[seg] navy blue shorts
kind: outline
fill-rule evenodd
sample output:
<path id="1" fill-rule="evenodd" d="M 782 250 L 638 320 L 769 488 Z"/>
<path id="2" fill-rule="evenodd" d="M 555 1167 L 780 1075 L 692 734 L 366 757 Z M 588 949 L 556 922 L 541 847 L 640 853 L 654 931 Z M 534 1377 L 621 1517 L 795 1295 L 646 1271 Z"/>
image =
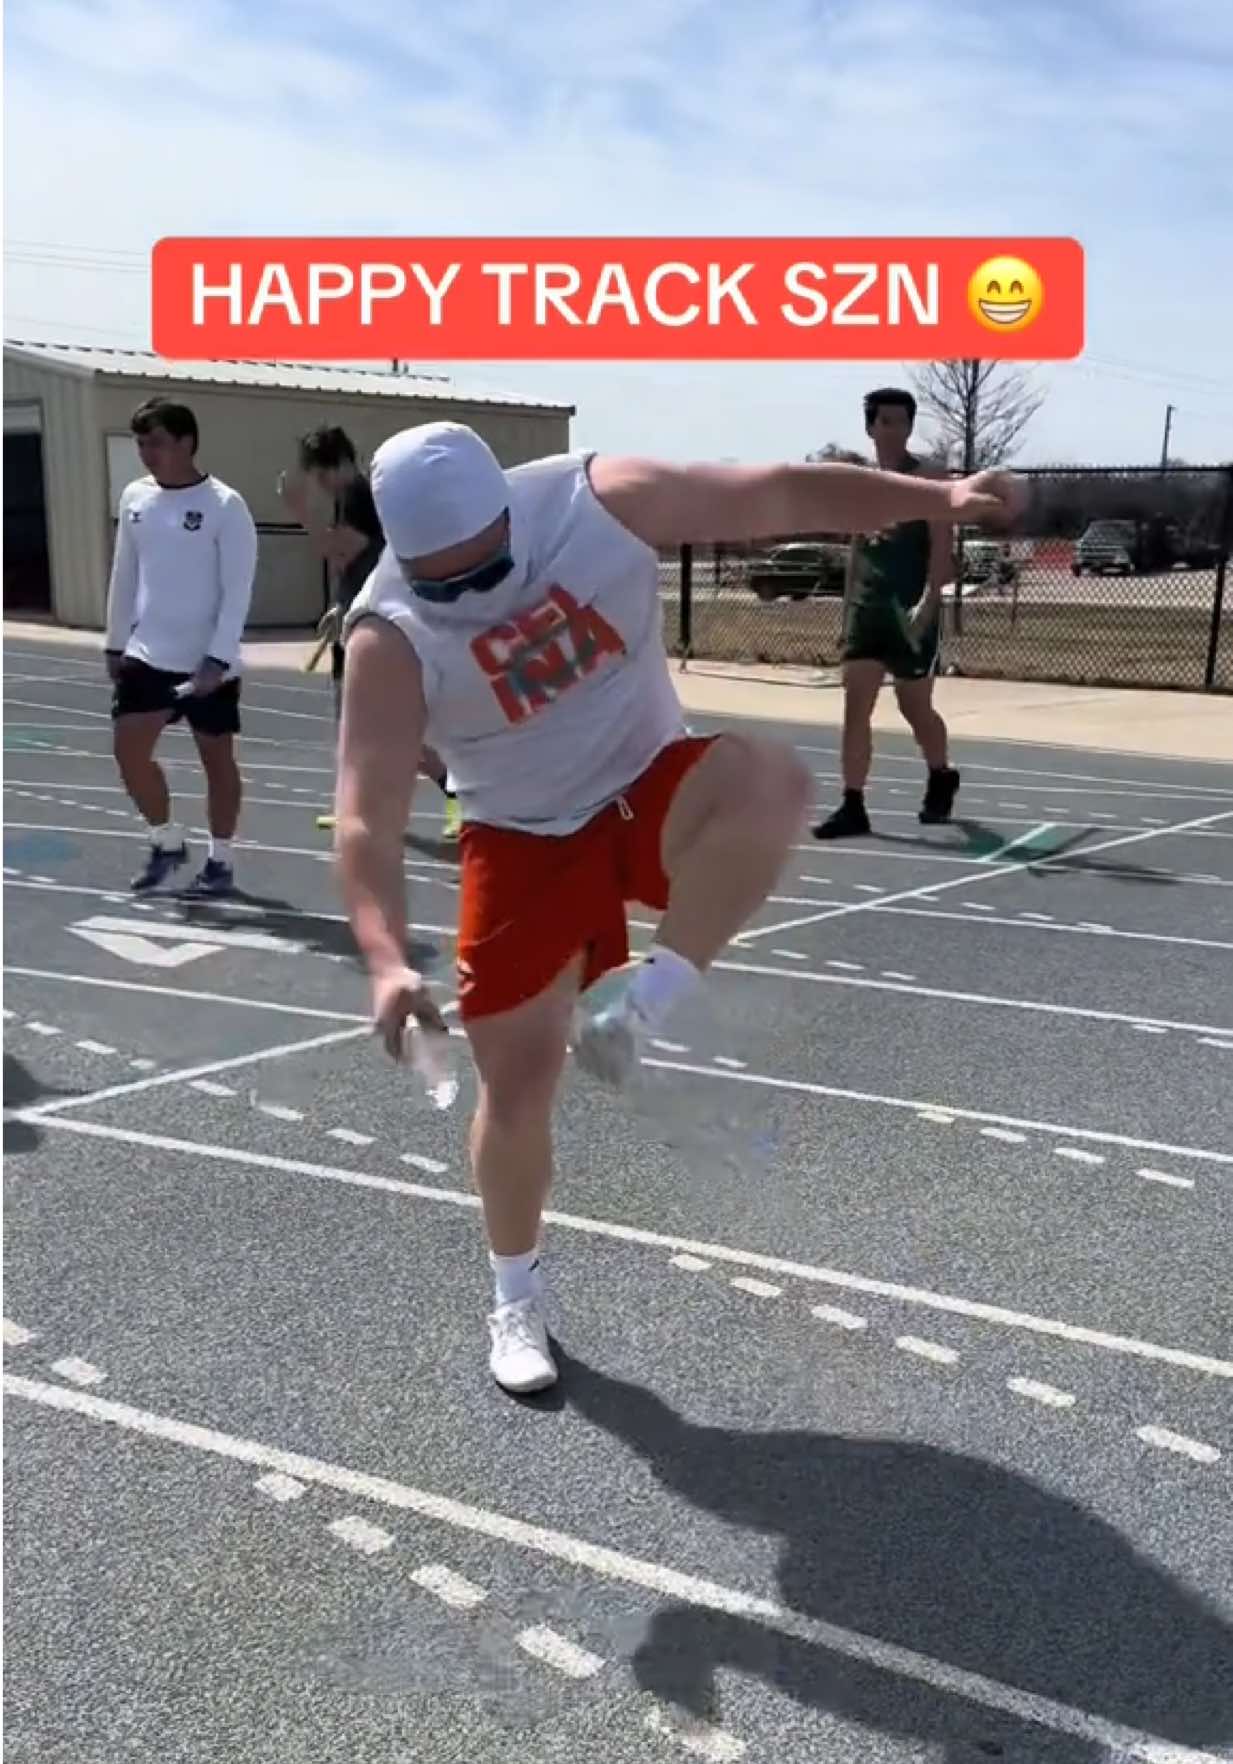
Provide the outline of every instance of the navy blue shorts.
<path id="1" fill-rule="evenodd" d="M 184 719 L 193 731 L 205 735 L 234 735 L 240 732 L 240 679 L 234 678 L 226 681 L 211 694 L 181 698 L 175 697 L 175 688 L 191 679 L 193 674 L 157 669 L 136 658 L 126 657 L 121 662 L 119 677 L 114 684 L 111 712 L 113 721 L 136 714 L 166 713 L 169 725 Z"/>

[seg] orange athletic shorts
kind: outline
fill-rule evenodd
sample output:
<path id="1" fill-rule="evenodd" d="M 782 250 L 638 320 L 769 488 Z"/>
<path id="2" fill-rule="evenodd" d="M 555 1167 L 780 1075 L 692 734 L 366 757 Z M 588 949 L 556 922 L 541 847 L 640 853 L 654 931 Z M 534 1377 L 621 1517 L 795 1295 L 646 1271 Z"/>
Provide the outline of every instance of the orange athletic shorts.
<path id="1" fill-rule="evenodd" d="M 541 835 L 478 824 L 464 825 L 461 837 L 461 889 L 458 942 L 459 1008 L 463 1020 L 505 1012 L 541 994 L 580 951 L 584 954 L 583 988 L 629 959 L 626 904 L 637 901 L 659 912 L 667 907 L 669 883 L 662 866 L 660 846 L 663 826 L 679 785 L 717 737 L 685 737 L 668 745 L 621 797 L 571 835 Z"/>

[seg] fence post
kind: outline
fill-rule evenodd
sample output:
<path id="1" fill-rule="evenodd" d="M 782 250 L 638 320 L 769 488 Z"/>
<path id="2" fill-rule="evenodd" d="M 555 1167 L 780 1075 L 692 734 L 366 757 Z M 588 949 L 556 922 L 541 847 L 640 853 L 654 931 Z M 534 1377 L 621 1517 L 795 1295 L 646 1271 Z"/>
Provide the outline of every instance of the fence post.
<path id="1" fill-rule="evenodd" d="M 678 638 L 682 665 L 689 659 L 692 649 L 693 548 L 689 544 L 681 546 L 680 557 L 679 619 L 679 634 Z"/>
<path id="2" fill-rule="evenodd" d="M 1226 476 L 1224 508 L 1221 524 L 1220 553 L 1217 565 L 1208 648 L 1204 676 L 1204 689 L 1210 691 L 1214 686 L 1219 647 L 1225 588 L 1230 549 L 1233 544 L 1233 467 L 1229 467 Z"/>

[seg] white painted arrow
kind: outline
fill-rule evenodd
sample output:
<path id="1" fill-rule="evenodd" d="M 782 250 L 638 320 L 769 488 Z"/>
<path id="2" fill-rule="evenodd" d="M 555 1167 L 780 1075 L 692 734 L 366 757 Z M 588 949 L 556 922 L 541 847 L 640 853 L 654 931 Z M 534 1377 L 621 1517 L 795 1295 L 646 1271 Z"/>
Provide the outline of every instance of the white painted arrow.
<path id="1" fill-rule="evenodd" d="M 198 941 L 184 942 L 173 945 L 158 943 L 145 936 L 90 928 L 84 925 L 70 926 L 70 932 L 120 958 L 133 963 L 166 968 L 175 968 L 210 954 L 221 952 L 222 945 Z"/>
<path id="2" fill-rule="evenodd" d="M 294 954 L 303 953 L 305 946 L 301 943 L 267 933 L 197 925 L 190 922 L 138 920 L 106 915 L 94 915 L 71 927 L 74 931 L 89 932 L 97 931 L 136 935 L 146 939 L 164 939 L 181 943 L 207 944 L 215 949 L 230 947 Z"/>

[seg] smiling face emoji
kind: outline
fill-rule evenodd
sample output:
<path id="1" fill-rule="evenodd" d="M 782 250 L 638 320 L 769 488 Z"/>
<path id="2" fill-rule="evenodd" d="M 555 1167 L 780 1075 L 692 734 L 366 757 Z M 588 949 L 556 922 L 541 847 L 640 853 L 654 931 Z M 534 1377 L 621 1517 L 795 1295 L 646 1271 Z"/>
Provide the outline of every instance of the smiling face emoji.
<path id="1" fill-rule="evenodd" d="M 1043 304 L 1043 289 L 1039 275 L 1027 262 L 1013 257 L 998 257 L 984 262 L 972 276 L 968 288 L 969 308 L 974 318 L 988 330 L 1009 332 L 1022 330 L 1038 316 Z"/>

